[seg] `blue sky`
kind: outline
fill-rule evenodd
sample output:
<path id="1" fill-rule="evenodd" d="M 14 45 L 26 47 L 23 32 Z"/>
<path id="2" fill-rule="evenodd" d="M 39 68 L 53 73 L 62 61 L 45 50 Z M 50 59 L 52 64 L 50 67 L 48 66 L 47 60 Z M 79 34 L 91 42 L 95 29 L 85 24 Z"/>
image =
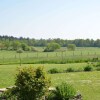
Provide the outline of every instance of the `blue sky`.
<path id="1" fill-rule="evenodd" d="M 95 39 L 100 38 L 100 0 L 0 0 L 0 35 L 7 35 L 11 36 L 11 35 L 19 37 L 21 36 L 25 37 L 36 38 L 36 39 L 41 38 L 55 38 L 72 39 L 81 38 L 85 39 L 88 38 L 92 39 L 91 38 Z"/>

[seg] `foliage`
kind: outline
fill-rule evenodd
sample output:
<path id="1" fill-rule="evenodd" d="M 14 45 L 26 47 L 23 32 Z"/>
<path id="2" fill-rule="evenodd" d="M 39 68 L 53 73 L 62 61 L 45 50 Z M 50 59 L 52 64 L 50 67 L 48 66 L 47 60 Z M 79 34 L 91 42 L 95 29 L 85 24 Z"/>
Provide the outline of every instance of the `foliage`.
<path id="1" fill-rule="evenodd" d="M 2 43 L 0 43 L 0 50 L 3 50 L 4 48 L 4 44 Z"/>
<path id="2" fill-rule="evenodd" d="M 87 65 L 88 66 L 84 67 L 84 71 L 92 71 L 93 69 L 91 66 Z"/>
<path id="3" fill-rule="evenodd" d="M 60 73 L 60 70 L 59 72 L 57 68 L 53 68 L 47 71 L 51 74 L 57 73 Z"/>
<path id="4" fill-rule="evenodd" d="M 76 90 L 74 89 L 72 85 L 65 83 L 61 83 L 60 85 L 56 86 L 56 89 L 52 91 L 48 97 L 48 100 L 69 100 L 73 98 L 76 94 Z"/>
<path id="5" fill-rule="evenodd" d="M 35 52 L 39 52 L 38 51 L 35 47 L 31 47 L 31 51 Z"/>
<path id="6" fill-rule="evenodd" d="M 23 53 L 23 50 L 21 49 L 19 49 L 15 52 L 19 53 Z"/>
<path id="7" fill-rule="evenodd" d="M 58 49 L 60 49 L 60 45 L 57 43 L 49 43 L 45 49 L 44 52 L 52 52 Z"/>
<path id="8" fill-rule="evenodd" d="M 11 45 L 14 51 L 15 50 L 16 50 L 20 48 L 20 42 L 18 41 L 14 41 L 14 43 L 13 41 Z"/>
<path id="9" fill-rule="evenodd" d="M 97 67 L 96 70 L 99 71 L 100 71 L 100 67 Z"/>
<path id="10" fill-rule="evenodd" d="M 66 72 L 73 72 L 76 71 L 72 68 L 67 68 Z"/>
<path id="11" fill-rule="evenodd" d="M 22 50 L 26 51 L 30 51 L 30 48 L 27 44 L 23 43 L 21 45 Z"/>
<path id="12" fill-rule="evenodd" d="M 99 61 L 96 65 L 96 67 L 100 67 L 100 63 Z"/>
<path id="13" fill-rule="evenodd" d="M 74 51 L 76 49 L 76 45 L 74 44 L 68 44 L 67 49 L 70 50 Z"/>
<path id="14" fill-rule="evenodd" d="M 4 43 L 5 45 L 6 41 L 9 45 L 11 43 L 14 50 L 17 50 L 19 48 L 15 48 L 17 47 L 12 44 L 15 44 L 16 45 L 15 41 L 16 42 L 25 43 L 26 45 L 31 46 L 44 47 L 48 45 L 46 44 L 53 42 L 58 43 L 61 47 L 65 47 L 69 44 L 73 44 L 72 43 L 76 45 L 78 47 L 100 47 L 100 39 L 95 40 L 91 39 L 78 39 L 70 40 L 64 39 L 66 40 L 58 38 L 54 39 L 37 39 L 31 38 L 33 39 L 21 37 L 17 38 L 12 36 L 0 36 L 0 43 Z M 6 49 L 8 48 L 8 45 L 5 46 L 7 46 Z M 18 45 L 16 46 L 18 47 Z"/>
<path id="15" fill-rule="evenodd" d="M 36 69 L 34 69 L 30 67 L 28 68 L 19 69 L 19 72 L 16 77 L 15 87 L 14 87 L 11 89 L 7 91 L 7 98 L 9 98 L 16 97 L 17 99 L 18 100 L 39 100 L 37 99 L 41 100 L 39 99 L 43 97 L 42 96 L 46 95 L 47 91 L 48 93 L 48 88 L 50 84 L 50 82 L 47 78 L 42 68 L 40 67 Z"/>

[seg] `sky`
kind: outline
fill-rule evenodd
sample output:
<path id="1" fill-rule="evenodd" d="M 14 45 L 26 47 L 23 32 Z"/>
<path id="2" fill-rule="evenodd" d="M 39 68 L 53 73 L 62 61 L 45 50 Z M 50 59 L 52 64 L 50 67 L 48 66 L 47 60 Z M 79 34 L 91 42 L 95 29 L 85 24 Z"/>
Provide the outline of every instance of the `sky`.
<path id="1" fill-rule="evenodd" d="M 39 39 L 41 38 L 45 39 L 52 38 L 73 39 L 87 39 L 87 38 L 91 39 L 95 39 L 100 38 L 100 0 L 0 0 L 0 35 L 5 35 L 19 37 L 26 37 Z"/>

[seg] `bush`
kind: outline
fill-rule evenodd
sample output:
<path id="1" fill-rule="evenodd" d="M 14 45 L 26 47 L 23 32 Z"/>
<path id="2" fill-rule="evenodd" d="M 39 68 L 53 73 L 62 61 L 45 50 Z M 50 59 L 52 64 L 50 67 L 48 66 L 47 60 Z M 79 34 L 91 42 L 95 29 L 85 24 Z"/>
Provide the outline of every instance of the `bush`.
<path id="1" fill-rule="evenodd" d="M 68 69 L 64 72 L 74 72 L 76 71 L 72 68 L 66 68 Z"/>
<path id="2" fill-rule="evenodd" d="M 21 49 L 19 49 L 15 52 L 19 53 L 23 53 L 23 50 Z"/>
<path id="3" fill-rule="evenodd" d="M 35 47 L 31 47 L 31 51 L 35 52 L 39 52 L 38 51 Z"/>
<path id="4" fill-rule="evenodd" d="M 73 98 L 76 94 L 76 90 L 74 89 L 72 85 L 65 83 L 63 83 L 56 87 L 56 90 L 53 90 L 49 95 L 47 100 L 69 100 Z"/>
<path id="5" fill-rule="evenodd" d="M 53 68 L 47 71 L 51 74 L 57 73 L 59 73 L 61 72 L 57 70 L 59 69 Z"/>
<path id="6" fill-rule="evenodd" d="M 88 65 L 89 66 L 84 67 L 84 71 L 92 71 L 94 69 L 92 67 Z"/>
<path id="7" fill-rule="evenodd" d="M 74 44 L 68 44 L 67 49 L 73 51 L 75 51 L 76 47 L 76 45 Z"/>
<path id="8" fill-rule="evenodd" d="M 12 100 L 12 98 L 17 97 L 16 98 L 16 99 L 13 100 L 34 100 L 40 99 L 39 100 L 43 97 L 42 96 L 46 95 L 47 92 L 48 94 L 48 88 L 50 84 L 50 82 L 47 78 L 42 68 L 38 68 L 34 70 L 33 68 L 26 68 L 22 69 L 19 69 L 19 72 L 16 77 L 15 87 L 14 87 L 6 92 L 7 96 L 7 98 L 11 98 L 11 99 Z"/>
<path id="9" fill-rule="evenodd" d="M 96 67 L 100 67 L 100 63 L 99 61 L 96 65 Z"/>
<path id="10" fill-rule="evenodd" d="M 100 71 L 100 67 L 97 67 L 96 70 L 99 71 Z"/>

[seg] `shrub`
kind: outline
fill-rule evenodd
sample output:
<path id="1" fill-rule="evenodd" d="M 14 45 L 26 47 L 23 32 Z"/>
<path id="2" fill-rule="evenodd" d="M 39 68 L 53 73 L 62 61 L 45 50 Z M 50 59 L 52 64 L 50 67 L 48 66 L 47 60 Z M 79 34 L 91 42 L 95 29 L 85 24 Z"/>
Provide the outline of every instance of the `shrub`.
<path id="1" fill-rule="evenodd" d="M 35 47 L 31 47 L 31 51 L 35 52 L 39 52 L 38 51 Z"/>
<path id="2" fill-rule="evenodd" d="M 67 68 L 66 72 L 74 72 L 76 71 L 72 68 Z"/>
<path id="3" fill-rule="evenodd" d="M 72 85 L 65 83 L 63 83 L 59 85 L 56 87 L 56 90 L 53 90 L 49 95 L 47 100 L 69 100 L 73 98 L 76 94 L 76 90 L 74 89 Z"/>
<path id="4" fill-rule="evenodd" d="M 88 65 L 89 66 L 84 67 L 84 71 L 92 71 L 94 69 L 92 67 Z"/>
<path id="5" fill-rule="evenodd" d="M 96 67 L 100 67 L 100 63 L 99 61 L 96 65 Z"/>
<path id="6" fill-rule="evenodd" d="M 15 52 L 19 53 L 23 53 L 23 50 L 21 49 L 19 49 Z"/>
<path id="7" fill-rule="evenodd" d="M 50 82 L 47 78 L 42 68 L 38 68 L 34 70 L 33 68 L 26 68 L 22 69 L 19 69 L 19 72 L 16 77 L 15 88 L 14 86 L 11 90 L 10 88 L 10 92 L 8 89 L 7 94 L 6 92 L 8 98 L 12 98 L 15 97 L 17 98 L 13 100 L 35 100 L 39 99 L 39 100 L 43 97 L 42 96 L 46 95 L 47 91 L 48 93 L 48 88 L 50 84 Z"/>
<path id="8" fill-rule="evenodd" d="M 75 51 L 76 47 L 76 45 L 74 44 L 68 44 L 67 49 L 70 50 Z"/>
<path id="9" fill-rule="evenodd" d="M 96 70 L 99 71 L 100 71 L 100 67 L 97 67 Z"/>
<path id="10" fill-rule="evenodd" d="M 59 69 L 53 68 L 47 71 L 51 74 L 57 73 L 59 73 L 61 72 L 57 70 Z"/>

